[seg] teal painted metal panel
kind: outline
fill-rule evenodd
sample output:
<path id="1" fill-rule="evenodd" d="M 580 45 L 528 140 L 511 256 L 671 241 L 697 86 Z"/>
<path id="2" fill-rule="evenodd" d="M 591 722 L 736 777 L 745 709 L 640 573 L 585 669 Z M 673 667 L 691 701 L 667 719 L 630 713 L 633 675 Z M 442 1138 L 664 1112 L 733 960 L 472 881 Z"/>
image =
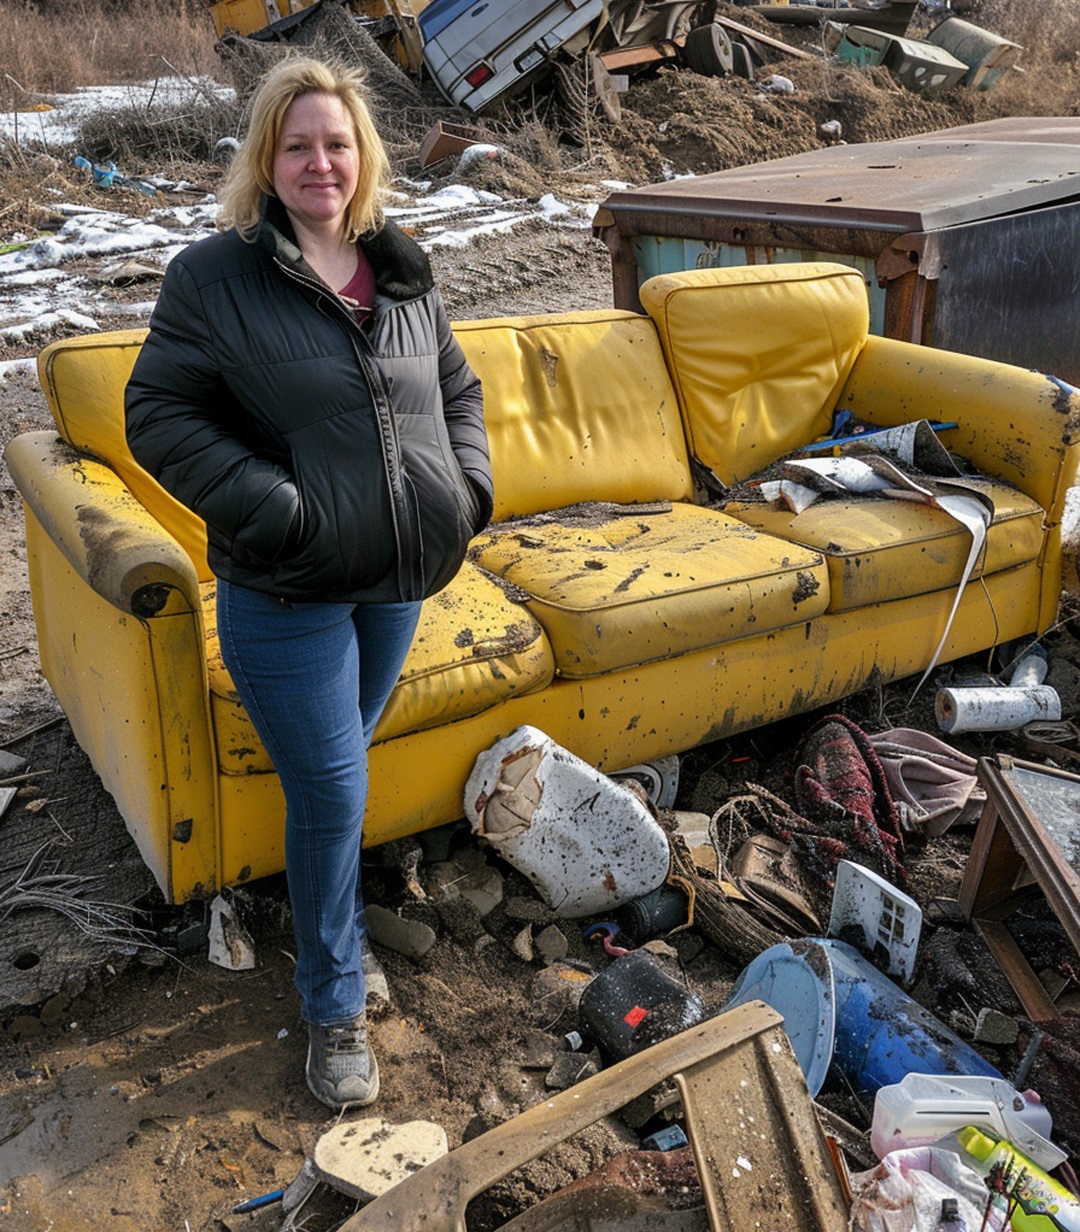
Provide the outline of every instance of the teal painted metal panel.
<path id="1" fill-rule="evenodd" d="M 835 262 L 857 269 L 863 276 L 867 284 L 870 308 L 870 333 L 884 335 L 886 291 L 878 285 L 874 261 L 869 258 L 827 251 L 803 250 L 778 247 L 736 246 L 717 241 L 707 241 L 657 236 L 638 236 L 631 241 L 638 270 L 639 284 L 655 275 L 701 268 L 724 268 L 744 265 L 823 261 Z"/>

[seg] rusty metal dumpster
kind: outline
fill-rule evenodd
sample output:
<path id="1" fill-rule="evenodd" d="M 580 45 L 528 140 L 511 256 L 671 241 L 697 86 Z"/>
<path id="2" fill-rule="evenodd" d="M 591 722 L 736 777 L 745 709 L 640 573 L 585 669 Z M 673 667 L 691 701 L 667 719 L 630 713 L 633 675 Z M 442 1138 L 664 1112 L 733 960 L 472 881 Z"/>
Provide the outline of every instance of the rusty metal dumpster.
<path id="1" fill-rule="evenodd" d="M 871 303 L 872 332 L 1035 368 L 1080 385 L 1080 117 L 1016 117 L 984 122 L 888 142 L 841 145 L 772 161 L 610 194 L 594 217 L 594 233 L 605 241 L 612 255 L 615 306 L 637 309 L 639 284 L 655 274 L 688 268 L 825 259 L 853 265 L 866 276 Z"/>

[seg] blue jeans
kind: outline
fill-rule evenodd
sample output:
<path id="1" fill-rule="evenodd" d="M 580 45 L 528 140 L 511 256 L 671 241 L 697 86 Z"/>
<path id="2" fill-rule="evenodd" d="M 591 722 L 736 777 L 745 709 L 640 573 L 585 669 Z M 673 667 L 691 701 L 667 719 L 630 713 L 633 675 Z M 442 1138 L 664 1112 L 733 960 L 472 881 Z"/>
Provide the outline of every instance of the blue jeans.
<path id="1" fill-rule="evenodd" d="M 285 603 L 280 599 L 218 580 L 217 604 L 221 650 L 237 691 L 279 775 L 286 799 L 285 858 L 297 947 L 296 985 L 300 994 L 302 1015 L 308 1023 L 327 1025 L 358 1016 L 366 1005 L 360 947 L 366 928 L 360 882 L 360 846 L 367 791 L 367 749 L 379 717 L 399 675 L 419 618 L 420 604 Z"/>

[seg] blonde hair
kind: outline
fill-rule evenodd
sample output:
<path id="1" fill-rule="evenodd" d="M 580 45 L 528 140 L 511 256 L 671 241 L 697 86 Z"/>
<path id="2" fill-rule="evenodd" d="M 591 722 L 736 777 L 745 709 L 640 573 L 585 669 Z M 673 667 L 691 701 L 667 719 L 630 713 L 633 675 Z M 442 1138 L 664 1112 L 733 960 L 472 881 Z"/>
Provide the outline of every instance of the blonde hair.
<path id="1" fill-rule="evenodd" d="M 244 239 L 250 242 L 256 238 L 265 198 L 275 196 L 273 181 L 274 160 L 285 113 L 295 98 L 320 91 L 338 98 L 352 122 L 357 142 L 359 176 L 356 190 L 345 211 L 346 238 L 352 243 L 361 235 L 382 226 L 383 216 L 379 194 L 389 178 L 389 161 L 368 107 L 363 70 L 308 58 L 290 57 L 277 64 L 264 78 L 253 98 L 247 136 L 232 164 L 218 196 L 221 207 L 220 223 L 233 226 Z"/>

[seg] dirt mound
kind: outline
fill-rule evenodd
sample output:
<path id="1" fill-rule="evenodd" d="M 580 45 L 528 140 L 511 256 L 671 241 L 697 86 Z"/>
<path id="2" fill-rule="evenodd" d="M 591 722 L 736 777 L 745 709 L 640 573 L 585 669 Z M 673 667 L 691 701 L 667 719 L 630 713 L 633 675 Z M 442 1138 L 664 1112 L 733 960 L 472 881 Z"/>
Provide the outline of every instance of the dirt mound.
<path id="1" fill-rule="evenodd" d="M 849 142 L 880 141 L 967 123 L 997 114 L 983 97 L 964 91 L 942 100 L 927 100 L 897 86 L 885 69 L 867 70 L 820 61 L 792 61 L 774 66 L 794 83 L 794 94 L 778 94 L 737 76 L 709 77 L 668 68 L 634 81 L 623 100 L 620 122 L 592 115 L 586 131 L 571 141 L 538 121 L 519 127 L 490 125 L 491 139 L 501 144 L 528 172 L 515 181 L 498 162 L 470 167 L 467 179 L 475 186 L 498 192 L 517 190 L 528 195 L 539 178 L 550 192 L 552 174 L 573 180 L 609 178 L 644 185 L 689 173 L 703 174 L 802 153 L 833 142 L 820 127 L 827 121 L 840 121 L 842 139 Z M 536 140 L 538 127 L 547 134 L 546 142 Z M 456 168 L 448 167 L 445 173 L 457 175 Z"/>

